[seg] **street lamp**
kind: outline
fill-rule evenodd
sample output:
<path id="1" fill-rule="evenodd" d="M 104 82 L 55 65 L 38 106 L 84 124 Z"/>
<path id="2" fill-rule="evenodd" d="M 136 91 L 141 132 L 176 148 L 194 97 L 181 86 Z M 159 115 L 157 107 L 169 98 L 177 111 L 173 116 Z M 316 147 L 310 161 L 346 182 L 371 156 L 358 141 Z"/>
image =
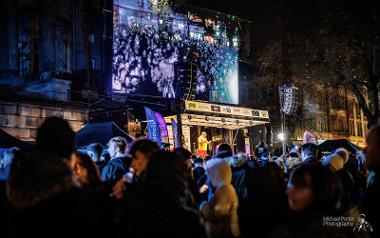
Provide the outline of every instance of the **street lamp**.
<path id="1" fill-rule="evenodd" d="M 283 142 L 285 139 L 285 133 L 282 132 L 278 134 L 277 137 L 279 141 Z"/>
<path id="2" fill-rule="evenodd" d="M 277 135 L 278 140 L 282 142 L 282 150 L 284 156 L 286 152 L 285 144 L 286 136 L 286 134 L 284 132 L 281 132 L 278 134 Z"/>

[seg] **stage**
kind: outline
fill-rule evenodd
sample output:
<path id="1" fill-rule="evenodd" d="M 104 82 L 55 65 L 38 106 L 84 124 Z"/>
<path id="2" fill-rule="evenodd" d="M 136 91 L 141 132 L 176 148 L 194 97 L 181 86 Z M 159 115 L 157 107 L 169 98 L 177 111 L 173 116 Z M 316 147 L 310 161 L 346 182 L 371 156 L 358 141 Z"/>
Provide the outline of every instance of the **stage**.
<path id="1" fill-rule="evenodd" d="M 197 153 L 198 144 L 197 139 L 204 130 L 207 134 L 207 140 L 213 142 L 208 145 L 208 154 L 214 155 L 216 146 L 221 143 L 227 143 L 238 152 L 245 152 L 243 153 L 251 154 L 252 147 L 250 141 L 249 135 L 247 132 L 250 127 L 268 124 L 269 122 L 269 116 L 268 111 L 263 110 L 259 110 L 228 105 L 223 105 L 194 101 L 184 101 L 184 112 L 180 114 L 181 118 L 183 142 L 183 146 L 194 153 Z M 176 121 L 177 117 L 173 115 L 165 118 L 165 120 L 168 124 L 169 138 L 171 145 L 173 145 L 173 135 L 170 122 L 173 117 Z M 240 142 L 243 138 L 244 146 L 238 143 L 237 139 L 238 137 Z"/>

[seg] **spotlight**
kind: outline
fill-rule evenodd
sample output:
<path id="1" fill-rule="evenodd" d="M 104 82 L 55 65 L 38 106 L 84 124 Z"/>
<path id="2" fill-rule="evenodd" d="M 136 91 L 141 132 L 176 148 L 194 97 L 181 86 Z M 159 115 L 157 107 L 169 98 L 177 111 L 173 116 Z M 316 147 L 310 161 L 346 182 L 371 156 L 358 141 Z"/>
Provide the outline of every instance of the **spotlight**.
<path id="1" fill-rule="evenodd" d="M 283 141 L 285 140 L 285 133 L 282 133 L 282 132 L 278 134 L 277 135 L 278 140 Z"/>

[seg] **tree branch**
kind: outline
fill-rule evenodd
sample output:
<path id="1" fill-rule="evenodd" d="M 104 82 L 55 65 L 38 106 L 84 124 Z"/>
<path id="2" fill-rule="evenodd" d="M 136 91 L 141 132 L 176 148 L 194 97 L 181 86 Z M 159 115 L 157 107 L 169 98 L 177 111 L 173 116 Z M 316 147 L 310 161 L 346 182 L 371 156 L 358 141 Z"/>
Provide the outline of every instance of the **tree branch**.
<path id="1" fill-rule="evenodd" d="M 351 88 L 352 86 L 352 90 L 356 97 L 357 97 L 360 108 L 364 111 L 363 112 L 366 116 L 369 121 L 374 116 L 370 111 L 367 104 L 366 100 L 361 91 L 357 86 L 355 83 L 351 82 L 350 83 Z"/>

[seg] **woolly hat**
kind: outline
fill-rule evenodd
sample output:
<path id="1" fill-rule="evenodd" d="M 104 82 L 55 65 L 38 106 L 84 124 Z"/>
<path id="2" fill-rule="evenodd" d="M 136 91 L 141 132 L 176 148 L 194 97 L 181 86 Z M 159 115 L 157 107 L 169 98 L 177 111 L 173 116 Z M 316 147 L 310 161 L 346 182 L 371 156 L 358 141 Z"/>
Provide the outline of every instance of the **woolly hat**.
<path id="1" fill-rule="evenodd" d="M 349 154 L 348 150 L 347 150 L 344 148 L 339 148 L 334 152 L 339 155 L 344 159 L 344 163 L 346 163 L 347 162 L 349 158 Z"/>
<path id="2" fill-rule="evenodd" d="M 348 153 L 346 149 L 340 148 L 339 150 L 338 148 L 335 152 L 328 155 L 324 157 L 324 159 L 322 163 L 325 166 L 330 166 L 336 171 L 337 171 L 341 170 L 344 166 L 344 165 L 348 160 Z"/>

